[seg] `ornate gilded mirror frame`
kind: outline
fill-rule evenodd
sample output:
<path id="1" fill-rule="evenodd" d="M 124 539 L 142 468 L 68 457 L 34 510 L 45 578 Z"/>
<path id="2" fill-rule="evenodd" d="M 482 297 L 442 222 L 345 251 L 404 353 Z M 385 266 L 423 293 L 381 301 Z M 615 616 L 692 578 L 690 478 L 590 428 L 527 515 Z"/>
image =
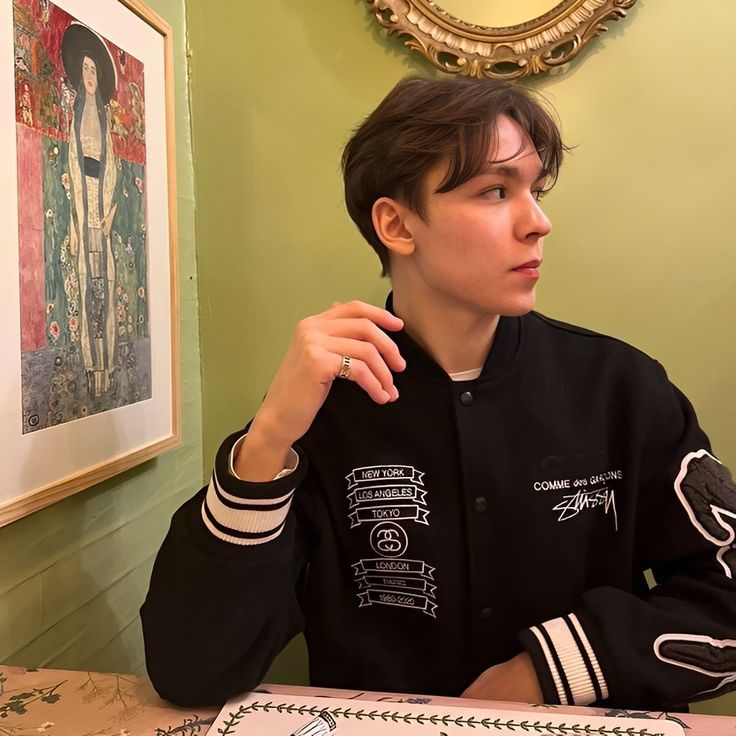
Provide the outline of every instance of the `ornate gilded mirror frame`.
<path id="1" fill-rule="evenodd" d="M 379 24 L 388 29 L 388 33 L 403 38 L 406 46 L 423 54 L 434 66 L 443 71 L 464 76 L 512 79 L 548 71 L 569 62 L 593 38 L 606 30 L 606 22 L 623 18 L 637 0 L 563 0 L 543 15 L 516 25 L 504 27 L 486 27 L 456 18 L 444 10 L 432 0 L 366 0 Z"/>

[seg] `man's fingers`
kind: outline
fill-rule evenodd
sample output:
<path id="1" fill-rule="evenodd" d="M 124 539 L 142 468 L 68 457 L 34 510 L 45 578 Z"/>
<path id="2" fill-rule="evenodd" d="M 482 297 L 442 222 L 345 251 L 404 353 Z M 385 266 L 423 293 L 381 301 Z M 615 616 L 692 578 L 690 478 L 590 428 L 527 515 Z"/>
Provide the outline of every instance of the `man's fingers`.
<path id="1" fill-rule="evenodd" d="M 363 341 L 373 345 L 381 355 L 386 364 L 394 371 L 402 371 L 406 366 L 405 361 L 401 355 L 394 341 L 373 322 L 364 318 L 346 318 L 332 320 L 324 324 L 325 333 L 336 338 L 348 338 Z"/>
<path id="2" fill-rule="evenodd" d="M 349 375 L 348 380 L 355 382 L 369 395 L 371 399 L 380 404 L 385 404 L 394 398 L 393 394 L 385 390 L 370 368 L 361 360 L 355 358 L 351 358 Z M 394 395 L 399 395 L 394 387 L 392 387 Z M 339 359 L 340 366 L 342 363 L 342 359 L 337 356 Z"/>
<path id="3" fill-rule="evenodd" d="M 394 331 L 399 330 L 403 328 L 403 320 L 384 309 L 358 300 L 354 300 L 346 303 L 342 303 L 336 302 L 330 309 L 323 313 L 324 316 L 343 318 L 365 318 L 370 320 L 382 328 Z"/>
<path id="4" fill-rule="evenodd" d="M 394 385 L 392 371 L 398 372 L 404 370 L 406 363 L 393 340 L 384 331 L 397 331 L 403 329 L 403 321 L 386 310 L 360 301 L 353 301 L 346 303 L 336 302 L 325 312 L 302 319 L 297 326 L 291 348 L 298 364 L 324 386 L 338 377 L 343 366 L 343 356 L 351 358 L 350 379 L 362 387 L 375 402 L 382 404 L 398 399 L 398 391 Z"/>
<path id="5" fill-rule="evenodd" d="M 342 356 L 349 356 L 351 360 L 351 379 L 353 375 L 353 364 L 359 360 L 370 372 L 381 388 L 387 395 L 387 400 L 395 399 L 397 393 L 393 383 L 393 378 L 392 374 L 378 350 L 373 344 L 363 341 L 344 338 L 328 337 L 324 339 L 323 347 L 337 357 L 335 374 L 336 378 L 342 365 Z"/>

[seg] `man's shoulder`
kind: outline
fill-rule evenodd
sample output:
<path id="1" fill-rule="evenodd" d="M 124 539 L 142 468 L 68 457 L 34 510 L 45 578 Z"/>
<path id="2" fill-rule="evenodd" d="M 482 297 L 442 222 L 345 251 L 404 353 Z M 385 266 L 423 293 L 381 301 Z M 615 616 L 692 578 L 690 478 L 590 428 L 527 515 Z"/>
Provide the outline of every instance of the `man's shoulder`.
<path id="1" fill-rule="evenodd" d="M 537 311 L 532 311 L 525 318 L 527 333 L 530 343 L 539 345 L 543 344 L 550 348 L 568 349 L 574 351 L 578 357 L 583 358 L 587 355 L 596 360 L 605 359 L 621 363 L 638 371 L 649 371 L 660 376 L 663 370 L 659 362 L 640 349 L 617 337 L 551 318 Z"/>
<path id="2" fill-rule="evenodd" d="M 620 343 L 627 344 L 618 338 L 577 325 L 558 320 L 550 317 L 537 311 L 532 311 L 526 317 L 528 324 L 532 327 L 549 331 L 553 334 L 559 332 L 589 338 L 593 338 L 603 340 L 611 340 Z"/>

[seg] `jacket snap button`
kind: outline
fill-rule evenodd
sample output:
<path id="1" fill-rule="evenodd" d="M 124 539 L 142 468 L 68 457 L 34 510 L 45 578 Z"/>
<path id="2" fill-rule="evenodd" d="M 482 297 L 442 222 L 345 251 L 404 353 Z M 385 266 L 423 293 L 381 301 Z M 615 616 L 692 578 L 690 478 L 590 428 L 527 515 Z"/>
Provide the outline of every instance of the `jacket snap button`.
<path id="1" fill-rule="evenodd" d="M 477 497 L 474 504 L 476 512 L 485 512 L 487 509 L 487 501 L 485 497 Z"/>
<path id="2" fill-rule="evenodd" d="M 467 406 L 471 405 L 474 400 L 473 394 L 468 391 L 464 391 L 466 392 L 461 393 L 459 398 L 462 405 Z"/>
<path id="3" fill-rule="evenodd" d="M 493 615 L 493 610 L 490 608 L 483 608 L 481 611 L 481 618 L 485 620 L 486 620 L 490 619 Z"/>

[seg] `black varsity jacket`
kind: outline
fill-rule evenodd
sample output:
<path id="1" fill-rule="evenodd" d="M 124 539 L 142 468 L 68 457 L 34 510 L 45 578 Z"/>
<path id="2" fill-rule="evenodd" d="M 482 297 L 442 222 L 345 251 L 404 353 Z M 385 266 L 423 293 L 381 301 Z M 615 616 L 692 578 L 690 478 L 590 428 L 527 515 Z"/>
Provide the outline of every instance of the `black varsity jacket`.
<path id="1" fill-rule="evenodd" d="M 256 686 L 284 644 L 302 629 L 309 647 L 311 685 L 458 696 L 483 670 L 527 649 L 533 658 L 546 702 L 663 709 L 736 687 L 736 491 L 730 475 L 715 457 L 688 401 L 668 380 L 660 364 L 623 342 L 531 313 L 521 318 L 503 318 L 481 376 L 472 381 L 453 382 L 405 333 L 392 334 L 408 366 L 394 378 L 401 397 L 393 404 L 378 406 L 353 382 L 336 381 L 313 425 L 295 449 L 299 459 L 293 472 L 270 483 L 245 483 L 231 474 L 230 452 L 243 433 L 229 436 L 218 452 L 211 482 L 176 513 L 157 559 L 142 614 L 149 676 L 162 697 L 181 704 L 215 703 Z M 651 590 L 643 573 L 650 568 L 657 583 Z"/>

